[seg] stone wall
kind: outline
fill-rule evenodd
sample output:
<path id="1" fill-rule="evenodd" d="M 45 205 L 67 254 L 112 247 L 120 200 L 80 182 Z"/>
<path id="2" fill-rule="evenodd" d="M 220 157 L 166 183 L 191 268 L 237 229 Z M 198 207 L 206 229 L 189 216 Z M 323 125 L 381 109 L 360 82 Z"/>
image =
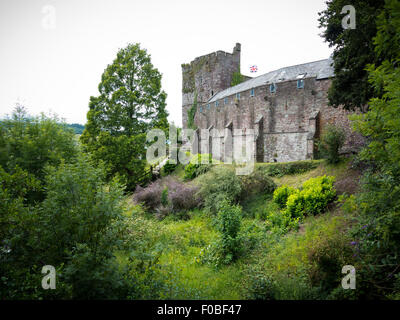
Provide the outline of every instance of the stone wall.
<path id="1" fill-rule="evenodd" d="M 352 132 L 350 121 L 347 117 L 351 114 L 342 108 L 335 108 L 328 106 L 328 90 L 331 84 L 331 79 L 324 79 L 308 78 L 304 79 L 304 88 L 298 89 L 296 80 L 280 82 L 276 84 L 276 92 L 272 93 L 268 84 L 254 88 L 254 96 L 251 96 L 251 89 L 241 92 L 239 97 L 235 94 L 210 104 L 206 103 L 214 94 L 229 87 L 232 74 L 239 70 L 240 56 L 240 46 L 236 46 L 233 54 L 219 52 L 198 58 L 189 65 L 183 66 L 184 72 L 193 73 L 194 84 L 194 92 L 189 92 L 190 88 L 188 77 L 184 77 L 183 108 L 183 128 L 187 128 L 187 112 L 193 104 L 195 92 L 198 93 L 198 103 L 194 121 L 195 126 L 200 129 L 217 129 L 219 133 L 210 143 L 209 137 L 199 136 L 200 152 L 204 153 L 208 151 L 213 144 L 217 144 L 220 150 L 234 150 L 240 136 L 234 136 L 230 142 L 226 142 L 226 130 L 243 129 L 243 137 L 246 129 L 253 129 L 255 133 L 254 137 L 255 159 L 259 162 L 282 162 L 311 159 L 315 156 L 315 143 L 328 123 L 344 128 L 346 133 L 346 142 L 342 152 L 350 152 L 360 147 L 363 143 L 361 136 Z"/>
<path id="2" fill-rule="evenodd" d="M 240 44 L 236 44 L 231 54 L 223 51 L 219 51 L 203 56 L 197 58 L 189 64 L 182 64 L 182 115 L 183 127 L 186 128 L 188 121 L 188 111 L 192 106 L 195 101 L 195 97 L 197 97 L 197 102 L 200 104 L 207 102 L 212 96 L 221 91 L 230 87 L 233 75 L 235 72 L 239 72 L 240 64 L 240 52 L 241 48 Z"/>

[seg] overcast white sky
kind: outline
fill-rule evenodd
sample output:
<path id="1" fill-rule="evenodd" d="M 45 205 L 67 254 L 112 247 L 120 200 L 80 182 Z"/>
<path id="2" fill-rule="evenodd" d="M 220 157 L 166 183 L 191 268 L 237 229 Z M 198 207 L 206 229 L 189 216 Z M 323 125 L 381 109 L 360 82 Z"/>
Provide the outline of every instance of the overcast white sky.
<path id="1" fill-rule="evenodd" d="M 319 35 L 321 31 L 318 27 L 318 12 L 325 8 L 325 0 L 244 0 L 45 0 L 0 0 L 0 117 L 10 113 L 17 103 L 24 104 L 32 115 L 52 111 L 70 122 L 85 123 L 89 97 L 98 94 L 97 88 L 105 67 L 113 61 L 119 48 L 138 41 L 151 55 L 153 64 L 163 75 L 163 89 L 168 93 L 167 108 L 170 114 L 169 120 L 181 125 L 181 63 L 188 63 L 198 56 L 220 50 L 231 52 L 236 42 L 242 43 L 241 68 L 243 74 L 255 76 L 283 67 L 328 58 L 332 51 Z M 258 73 L 251 75 L 248 68 L 252 65 L 258 65 Z"/>

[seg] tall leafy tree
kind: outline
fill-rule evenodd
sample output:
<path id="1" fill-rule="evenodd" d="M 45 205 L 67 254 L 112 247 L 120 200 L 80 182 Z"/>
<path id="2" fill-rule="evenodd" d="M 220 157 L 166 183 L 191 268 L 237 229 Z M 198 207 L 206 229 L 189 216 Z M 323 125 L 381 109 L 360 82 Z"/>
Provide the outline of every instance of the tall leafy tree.
<path id="1" fill-rule="evenodd" d="M 161 73 L 152 65 L 150 56 L 145 49 L 141 49 L 139 44 L 130 44 L 125 48 L 118 51 L 116 59 L 105 70 L 98 88 L 99 95 L 90 99 L 87 121 L 81 140 L 86 150 L 90 152 L 96 161 L 104 161 L 108 169 L 109 176 L 119 175 L 124 178 L 129 188 L 134 188 L 137 176 L 142 173 L 145 166 L 145 139 L 147 131 L 156 128 L 167 129 L 166 93 L 161 89 Z"/>
<path id="2" fill-rule="evenodd" d="M 377 24 L 378 32 L 374 40 L 376 53 L 383 62 L 378 64 L 369 65 L 370 82 L 375 90 L 375 97 L 370 100 L 370 107 L 368 112 L 354 117 L 357 130 L 369 138 L 370 143 L 361 153 L 361 158 L 375 164 L 374 169 L 367 173 L 363 187 L 363 192 L 358 197 L 358 209 L 362 214 L 362 223 L 359 229 L 358 236 L 363 244 L 360 257 L 362 265 L 369 266 L 360 274 L 364 288 L 360 291 L 365 291 L 365 286 L 369 287 L 370 295 L 374 297 L 390 297 L 398 300 L 400 296 L 400 274 L 399 270 L 400 262 L 400 131 L 400 2 L 396 0 L 386 0 L 385 8 L 378 17 Z"/>
<path id="3" fill-rule="evenodd" d="M 373 40 L 377 32 L 376 20 L 384 6 L 385 0 L 327 0 L 327 9 L 319 13 L 320 28 L 323 29 L 322 36 L 329 45 L 334 48 L 333 58 L 335 75 L 328 95 L 330 105 L 336 107 L 343 105 L 346 109 L 351 110 L 358 108 L 364 108 L 373 96 L 374 92 L 373 86 L 368 82 L 368 73 L 366 69 L 367 64 L 380 63 L 380 58 L 375 54 Z M 342 20 L 345 15 L 341 13 L 344 6 L 353 5 L 356 11 L 356 29 L 344 29 L 342 26 Z"/>
<path id="4" fill-rule="evenodd" d="M 378 33 L 374 40 L 376 47 L 376 54 L 384 60 L 378 65 L 373 64 L 368 66 L 368 70 L 370 75 L 370 82 L 378 96 L 370 100 L 370 111 L 364 115 L 356 117 L 357 121 L 356 126 L 359 131 L 370 138 L 371 142 L 369 146 L 363 151 L 363 157 L 376 163 L 382 171 L 400 179 L 400 71 L 400 2 L 395 0 L 387 0 L 386 10 L 379 15 L 378 20 Z"/>
<path id="5" fill-rule="evenodd" d="M 31 117 L 23 106 L 17 105 L 11 116 L 4 119 L 0 122 L 0 166 L 6 173 L 15 178 L 19 177 L 10 189 L 14 191 L 21 188 L 24 180 L 29 186 L 35 185 L 35 188 L 27 187 L 24 193 L 24 197 L 29 201 L 39 201 L 43 200 L 44 193 L 40 186 L 44 182 L 45 170 L 46 166 L 57 166 L 63 162 L 70 163 L 76 160 L 79 151 L 78 144 L 74 137 L 74 132 L 56 116 L 48 117 L 43 114 L 37 117 Z M 29 178 L 18 179 L 25 176 Z"/>

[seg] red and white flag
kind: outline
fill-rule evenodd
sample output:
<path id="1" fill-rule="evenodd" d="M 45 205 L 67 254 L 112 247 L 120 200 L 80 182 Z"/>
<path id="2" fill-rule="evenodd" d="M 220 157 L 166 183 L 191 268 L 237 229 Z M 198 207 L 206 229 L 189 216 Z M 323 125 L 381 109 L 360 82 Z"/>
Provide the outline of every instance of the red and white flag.
<path id="1" fill-rule="evenodd" d="M 250 72 L 252 73 L 256 73 L 258 71 L 258 67 L 255 65 L 254 65 L 250 67 Z"/>

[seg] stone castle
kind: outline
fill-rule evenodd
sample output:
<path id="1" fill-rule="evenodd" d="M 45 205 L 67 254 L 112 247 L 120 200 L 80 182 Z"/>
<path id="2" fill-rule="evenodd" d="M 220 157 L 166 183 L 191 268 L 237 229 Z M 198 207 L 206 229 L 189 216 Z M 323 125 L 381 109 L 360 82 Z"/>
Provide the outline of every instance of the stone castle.
<path id="1" fill-rule="evenodd" d="M 241 46 L 238 42 L 231 53 L 219 51 L 197 58 L 189 64 L 182 64 L 183 79 L 182 94 L 183 105 L 182 109 L 183 129 L 192 128 L 197 129 L 194 150 L 200 153 L 210 153 L 215 143 L 225 152 L 233 149 L 236 142 L 246 136 L 246 130 L 253 129 L 254 157 L 256 162 L 283 162 L 313 159 L 315 154 L 315 143 L 325 126 L 329 123 L 344 128 L 346 132 L 346 142 L 342 152 L 350 151 L 356 143 L 357 137 L 352 133 L 348 117 L 349 113 L 343 109 L 328 106 L 327 96 L 333 74 L 332 59 L 322 60 L 283 68 L 252 78 L 244 76 L 244 81 L 237 85 L 231 86 L 233 77 L 240 74 L 240 62 Z M 204 136 L 204 131 L 211 132 Z M 227 140 L 228 135 L 233 138 Z"/>

